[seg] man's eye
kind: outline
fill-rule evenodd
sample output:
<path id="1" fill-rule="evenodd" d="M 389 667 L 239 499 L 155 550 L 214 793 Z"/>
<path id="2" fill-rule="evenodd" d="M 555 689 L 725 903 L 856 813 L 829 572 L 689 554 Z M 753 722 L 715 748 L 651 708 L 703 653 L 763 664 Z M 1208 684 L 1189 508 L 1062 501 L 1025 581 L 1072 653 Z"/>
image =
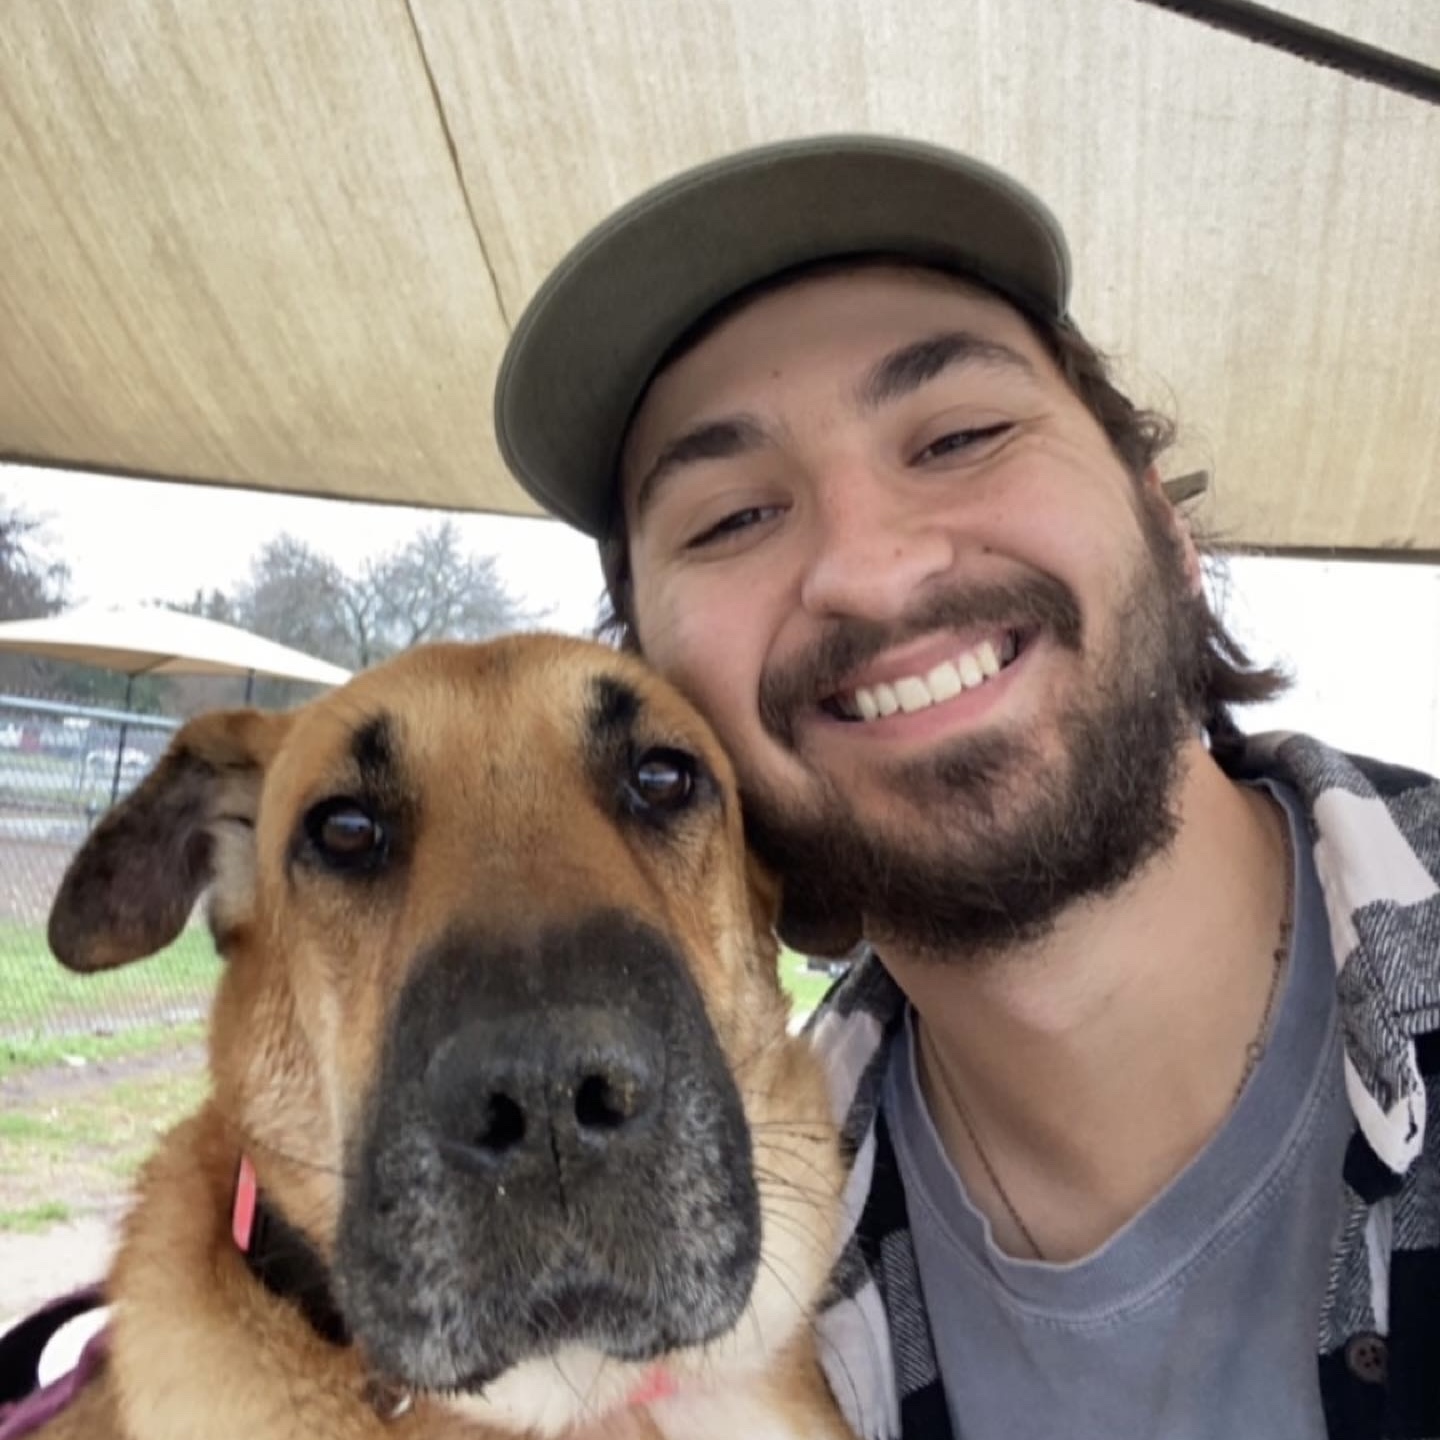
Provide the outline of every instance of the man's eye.
<path id="1" fill-rule="evenodd" d="M 701 532 L 686 543 L 686 549 L 697 549 L 717 542 L 772 518 L 782 510 L 779 505 L 747 506 L 725 516 Z"/>
<path id="2" fill-rule="evenodd" d="M 982 445 L 989 440 L 996 439 L 1013 429 L 1013 422 L 1001 422 L 983 427 L 958 430 L 944 434 L 925 447 L 916 455 L 914 463 L 960 454 Z"/>

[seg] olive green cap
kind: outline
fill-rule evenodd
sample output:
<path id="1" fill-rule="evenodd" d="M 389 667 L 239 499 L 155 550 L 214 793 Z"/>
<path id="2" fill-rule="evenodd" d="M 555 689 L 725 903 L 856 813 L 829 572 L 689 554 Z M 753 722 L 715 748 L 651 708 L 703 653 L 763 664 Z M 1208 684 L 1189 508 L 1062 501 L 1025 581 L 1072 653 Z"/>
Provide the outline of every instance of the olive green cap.
<path id="1" fill-rule="evenodd" d="M 1058 321 L 1068 305 L 1071 266 L 1063 233 L 1049 209 L 1016 181 L 980 161 L 930 144 L 879 136 L 839 135 L 766 145 L 695 167 L 641 194 L 584 237 L 558 265 L 521 315 L 501 365 L 495 396 L 495 426 L 502 455 L 524 489 L 546 509 L 592 536 L 601 535 L 610 519 L 620 448 L 635 408 L 664 356 L 704 317 L 739 294 L 796 268 L 849 256 L 888 255 L 977 278 L 1031 311 Z"/>

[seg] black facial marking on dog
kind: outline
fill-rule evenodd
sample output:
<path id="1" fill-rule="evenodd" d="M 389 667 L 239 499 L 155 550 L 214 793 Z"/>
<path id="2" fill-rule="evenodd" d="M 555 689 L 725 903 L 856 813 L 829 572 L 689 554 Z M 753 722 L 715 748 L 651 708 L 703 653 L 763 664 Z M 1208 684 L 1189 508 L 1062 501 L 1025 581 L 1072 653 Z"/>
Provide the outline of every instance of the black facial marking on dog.
<path id="1" fill-rule="evenodd" d="M 325 873 L 354 882 L 373 882 L 396 872 L 414 838 L 419 804 L 405 773 L 399 729 L 393 717 L 381 711 L 356 728 L 349 742 L 350 775 L 333 779 L 333 790 L 316 798 L 299 817 L 287 850 L 286 871 L 293 882 L 297 866 L 313 873 Z M 350 828 L 352 843 L 343 843 L 339 852 L 325 841 L 326 820 L 338 817 Z M 373 846 L 358 842 L 361 823 L 370 822 Z"/>
<path id="2" fill-rule="evenodd" d="M 635 745 L 635 734 L 642 710 L 642 699 L 629 684 L 613 676 L 596 677 L 591 683 L 591 700 L 585 711 L 585 731 L 583 743 L 586 762 L 602 805 L 608 812 L 624 804 L 628 772 Z"/>
<path id="3" fill-rule="evenodd" d="M 603 743 L 612 743 L 616 737 L 627 738 L 633 733 L 641 711 L 641 699 L 634 689 L 624 682 L 612 676 L 601 676 L 592 683 L 593 699 L 588 716 L 592 733 Z"/>
<path id="4" fill-rule="evenodd" d="M 604 806 L 619 816 L 662 832 L 681 822 L 689 810 L 724 797 L 704 761 L 679 737 L 647 722 L 643 696 L 623 679 L 608 674 L 591 681 L 592 699 L 586 713 L 587 731 L 585 745 L 589 766 Z M 682 796 L 673 787 L 668 797 L 656 786 L 654 771 L 658 763 L 667 767 L 678 776 L 685 776 Z"/>
<path id="5" fill-rule="evenodd" d="M 384 793 L 393 786 L 396 779 L 396 758 L 392 721 L 383 713 L 367 721 L 354 735 L 351 742 L 351 751 L 359 771 L 362 789 L 369 793 Z"/>

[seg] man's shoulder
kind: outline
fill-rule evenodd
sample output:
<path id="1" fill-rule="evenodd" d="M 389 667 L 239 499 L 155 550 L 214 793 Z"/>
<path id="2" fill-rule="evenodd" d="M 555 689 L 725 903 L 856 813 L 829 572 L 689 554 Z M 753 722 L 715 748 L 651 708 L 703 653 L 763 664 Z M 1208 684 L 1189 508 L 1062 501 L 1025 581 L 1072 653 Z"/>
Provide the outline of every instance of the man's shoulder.
<path id="1" fill-rule="evenodd" d="M 833 1111 L 842 1128 L 842 1147 L 851 1158 L 870 1128 L 876 1110 L 891 1038 L 904 1016 L 906 997 L 870 948 L 863 945 L 851 956 L 845 973 L 835 981 L 806 1024 L 805 1033 L 817 1051 L 827 1073 Z"/>
<path id="2" fill-rule="evenodd" d="M 825 1049 L 846 1042 L 844 1036 L 862 1033 L 878 1036 L 892 1028 L 903 1012 L 905 1001 L 903 993 L 885 969 L 870 946 L 862 943 L 846 958 L 844 970 L 830 987 L 807 1022 L 806 1031 L 820 1048 Z"/>
<path id="3" fill-rule="evenodd" d="M 1338 751 L 1306 735 L 1260 736 L 1246 742 L 1231 773 L 1238 779 L 1269 777 L 1294 786 L 1307 813 L 1338 976 L 1338 996 L 1343 1010 L 1347 1057 L 1372 1103 L 1356 1112 L 1372 1149 L 1394 1173 L 1403 1173 L 1416 1154 L 1425 1127 L 1423 1073 L 1433 1068 L 1433 1041 L 1427 1042 L 1426 1065 L 1416 1051 L 1417 1040 L 1440 1029 L 1440 953 L 1433 938 L 1440 932 L 1440 781 L 1416 769 Z"/>
<path id="4" fill-rule="evenodd" d="M 1293 787 L 1316 832 L 1348 848 L 1397 835 L 1432 875 L 1440 876 L 1440 779 L 1412 767 L 1334 748 L 1313 737 L 1295 732 L 1277 732 L 1247 737 L 1240 746 L 1221 759 L 1231 777 L 1241 780 L 1270 779 Z"/>
<path id="5" fill-rule="evenodd" d="M 1226 770 L 1236 779 L 1275 778 L 1294 785 L 1307 800 L 1337 789 L 1364 797 L 1387 799 L 1410 795 L 1426 796 L 1433 802 L 1440 800 L 1440 779 L 1412 767 L 1331 746 L 1317 738 L 1300 732 L 1274 731 L 1244 737 L 1239 746 L 1220 759 Z"/>

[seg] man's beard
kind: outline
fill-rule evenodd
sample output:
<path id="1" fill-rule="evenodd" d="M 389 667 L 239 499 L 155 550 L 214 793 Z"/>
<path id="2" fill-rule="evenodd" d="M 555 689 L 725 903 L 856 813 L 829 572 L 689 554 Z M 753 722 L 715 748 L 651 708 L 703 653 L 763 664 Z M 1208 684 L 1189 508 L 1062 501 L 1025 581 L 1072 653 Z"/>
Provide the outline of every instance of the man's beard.
<path id="1" fill-rule="evenodd" d="M 939 959 L 987 955 L 1046 935 L 1062 911 L 1079 901 L 1111 894 L 1172 842 L 1178 826 L 1175 804 L 1184 739 L 1194 732 L 1203 682 L 1208 615 L 1203 599 L 1189 590 L 1180 549 L 1144 494 L 1137 500 L 1146 547 L 1129 591 L 1117 609 L 1106 655 L 1059 723 L 1060 760 L 1049 765 L 1031 736 L 1007 732 L 964 736 L 924 758 L 896 764 L 884 780 L 906 815 L 884 827 L 862 821 L 831 781 L 803 812 L 756 787 L 744 787 L 747 826 L 756 851 L 783 879 L 786 899 L 782 932 L 797 945 L 833 953 L 858 939 L 862 916 L 866 938 Z M 1034 631 L 1065 652 L 1082 655 L 1081 611 L 1069 587 L 1050 577 L 1036 576 L 1005 587 L 965 587 L 937 596 L 898 627 L 847 622 L 828 634 L 812 655 L 761 680 L 760 709 L 766 728 L 783 744 L 792 742 L 795 718 L 865 660 L 914 636 L 989 622 Z"/>

